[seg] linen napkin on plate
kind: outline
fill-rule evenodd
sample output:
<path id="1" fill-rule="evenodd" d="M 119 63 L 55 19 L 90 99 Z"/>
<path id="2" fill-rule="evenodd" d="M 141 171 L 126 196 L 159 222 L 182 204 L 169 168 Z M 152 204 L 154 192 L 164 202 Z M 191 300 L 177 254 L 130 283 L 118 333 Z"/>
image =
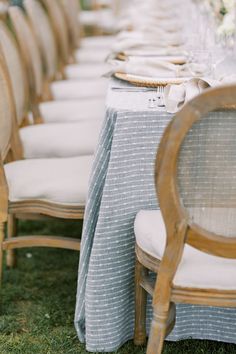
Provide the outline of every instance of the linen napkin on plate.
<path id="1" fill-rule="evenodd" d="M 156 28 L 158 27 L 166 30 L 167 31 L 173 31 L 178 30 L 183 27 L 182 26 L 181 22 L 179 21 L 178 16 L 168 17 L 156 18 L 153 16 L 145 16 L 139 17 L 135 16 L 131 16 L 123 19 L 118 22 L 117 27 L 119 31 L 126 30 L 144 29 L 147 28 Z"/>
<path id="2" fill-rule="evenodd" d="M 112 47 L 112 51 L 116 53 L 123 52 L 126 50 L 135 48 L 136 49 L 144 48 L 148 47 L 159 48 L 178 47 L 183 46 L 184 42 L 183 38 L 181 36 L 175 35 L 164 35 L 160 37 L 151 37 L 145 36 L 145 33 L 138 38 L 127 37 L 115 43 Z"/>
<path id="3" fill-rule="evenodd" d="M 184 104 L 193 98 L 201 93 L 206 89 L 210 87 L 218 86 L 218 81 L 213 80 L 209 79 L 193 78 L 179 85 L 168 85 L 165 87 L 164 94 L 165 103 L 166 107 L 166 111 L 170 113 L 175 113 L 181 109 Z"/>
<path id="4" fill-rule="evenodd" d="M 107 62 L 112 65 L 112 70 L 108 73 L 103 76 L 108 77 L 112 75 L 116 72 L 149 77 L 162 78 L 172 78 L 189 76 L 188 70 L 187 70 L 185 65 L 178 65 L 165 61 L 157 60 L 156 58 L 134 57 L 130 57 L 129 60 L 123 62 L 116 60 L 111 60 Z"/>

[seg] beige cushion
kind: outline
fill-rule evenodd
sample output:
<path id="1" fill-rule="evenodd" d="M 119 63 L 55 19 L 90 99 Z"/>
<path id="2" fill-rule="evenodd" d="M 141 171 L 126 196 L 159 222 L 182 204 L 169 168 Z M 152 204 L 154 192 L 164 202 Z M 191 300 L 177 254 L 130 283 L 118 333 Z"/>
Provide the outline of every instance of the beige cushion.
<path id="1" fill-rule="evenodd" d="M 91 121 L 95 119 L 103 120 L 105 116 L 105 102 L 104 98 L 100 98 L 96 99 L 73 100 L 63 101 L 50 101 L 41 103 L 39 107 L 43 119 L 45 123 L 60 123 L 82 121 Z"/>
<path id="2" fill-rule="evenodd" d="M 86 122 L 54 124 L 45 124 L 28 126 L 20 129 L 20 135 L 23 146 L 24 153 L 24 157 L 28 159 L 35 158 L 43 158 L 66 157 L 89 155 L 93 154 L 97 144 L 101 123 L 98 119 L 91 122 Z"/>
<path id="3" fill-rule="evenodd" d="M 107 91 L 108 83 L 106 79 L 97 79 L 88 81 L 82 80 L 70 80 L 56 81 L 51 84 L 51 91 L 54 99 L 59 100 L 68 100 L 88 98 L 105 97 Z"/>
<path id="4" fill-rule="evenodd" d="M 5 165 L 5 170 L 9 188 L 9 199 L 11 202 L 28 200 L 40 200 L 69 205 L 73 205 L 84 206 L 86 201 L 89 177 L 93 158 L 89 156 L 62 159 L 48 159 L 24 160 L 10 163 Z"/>
<path id="5" fill-rule="evenodd" d="M 105 19 L 112 17 L 113 12 L 109 9 L 103 9 L 101 10 L 84 10 L 79 13 L 79 20 L 82 25 L 89 26 L 93 26 L 100 25 L 102 21 L 103 18 L 107 18 Z"/>
<path id="6" fill-rule="evenodd" d="M 202 288 L 232 290 L 236 290 L 236 260 L 225 259 L 220 257 L 216 257 L 199 251 L 188 245 L 185 245 L 184 254 L 175 276 L 173 285 L 194 288 Z M 157 210 L 152 210 L 148 211 L 142 210 L 137 214 L 134 227 L 135 231 L 136 241 L 139 247 L 152 256 L 161 260 L 164 251 L 166 239 L 166 231 L 161 212 Z"/>
<path id="7" fill-rule="evenodd" d="M 108 48 L 97 49 L 91 48 L 87 48 L 83 49 L 83 47 L 75 51 L 75 58 L 77 62 L 82 64 L 83 63 L 104 63 L 110 54 L 110 49 Z"/>
<path id="8" fill-rule="evenodd" d="M 86 37 L 82 39 L 81 44 L 81 48 L 86 49 L 106 49 L 108 50 L 111 46 L 117 39 L 116 36 L 92 36 L 90 37 Z"/>
<path id="9" fill-rule="evenodd" d="M 81 11 L 79 15 L 79 23 L 86 26 L 95 26 L 99 27 L 99 28 L 109 32 L 113 32 L 113 29 L 115 29 L 116 22 L 115 20 L 113 11 L 110 9 L 99 9 L 101 10 L 89 11 Z"/>
<path id="10" fill-rule="evenodd" d="M 85 64 L 75 64 L 69 65 L 65 67 L 65 73 L 67 78 L 70 79 L 97 79 L 102 77 L 102 75 L 109 71 L 110 66 L 104 63 L 92 64 L 87 64 L 83 63 Z"/>

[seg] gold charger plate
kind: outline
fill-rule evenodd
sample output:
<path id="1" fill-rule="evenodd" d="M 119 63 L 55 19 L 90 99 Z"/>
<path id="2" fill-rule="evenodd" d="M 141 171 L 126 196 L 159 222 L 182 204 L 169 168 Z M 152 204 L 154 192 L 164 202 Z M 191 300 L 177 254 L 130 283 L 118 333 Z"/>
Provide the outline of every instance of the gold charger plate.
<path id="1" fill-rule="evenodd" d="M 154 78 L 136 75 L 126 74 L 118 72 L 114 74 L 115 77 L 119 79 L 130 83 L 137 86 L 146 87 L 154 87 L 165 86 L 169 84 L 180 84 L 190 79 L 190 77 L 167 78 Z"/>

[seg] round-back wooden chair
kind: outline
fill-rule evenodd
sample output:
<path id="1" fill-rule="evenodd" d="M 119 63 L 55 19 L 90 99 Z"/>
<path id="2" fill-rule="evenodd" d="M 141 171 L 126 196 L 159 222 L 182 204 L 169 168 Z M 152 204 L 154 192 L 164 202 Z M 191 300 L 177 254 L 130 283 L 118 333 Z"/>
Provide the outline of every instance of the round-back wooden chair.
<path id="1" fill-rule="evenodd" d="M 7 25 L 6 21 L 0 20 L 0 42 L 4 57 L 7 58 L 8 70 L 11 80 L 14 98 L 16 106 L 16 111 L 18 126 L 22 126 L 27 123 L 27 118 L 29 107 L 29 87 L 26 78 L 26 69 L 24 66 L 23 61 L 20 55 L 18 47 L 15 39 L 10 29 Z"/>
<path id="2" fill-rule="evenodd" d="M 20 8 L 15 6 L 16 7 L 10 7 L 9 11 L 11 20 L 15 31 L 18 43 L 28 71 L 30 75 L 34 79 L 31 79 L 31 94 L 35 94 L 31 101 L 34 103 L 34 109 L 32 109 L 35 117 L 39 116 L 39 112 L 37 109 L 40 102 L 46 101 L 50 101 L 54 99 L 58 101 L 69 100 L 105 97 L 107 86 L 106 80 L 100 78 L 96 78 L 92 80 L 56 80 L 52 81 L 48 79 L 47 75 L 44 75 L 43 69 L 42 58 L 40 55 L 39 45 L 28 19 Z"/>
<path id="3" fill-rule="evenodd" d="M 39 1 L 35 0 L 25 0 L 24 3 L 25 10 L 26 10 L 31 27 L 34 31 L 34 34 L 37 40 L 38 45 L 40 49 L 41 54 L 44 67 L 44 71 L 49 81 L 55 80 L 57 74 L 59 62 L 57 46 L 55 36 L 49 18 L 44 9 Z"/>
<path id="4" fill-rule="evenodd" d="M 30 87 L 31 109 L 34 116 L 36 120 L 39 119 L 40 114 L 38 109 L 38 105 L 43 99 L 43 93 L 45 97 L 50 96 L 49 89 L 47 80 L 45 80 L 43 73 L 43 65 L 37 41 L 33 32 L 30 24 L 22 10 L 16 6 L 14 6 L 9 8 L 9 14 L 16 36 L 21 54 L 28 76 L 28 80 Z"/>
<path id="5" fill-rule="evenodd" d="M 24 160 L 22 152 L 18 146 L 19 142 L 15 133 L 15 125 L 17 125 L 16 109 L 11 82 L 2 49 L 0 47 L 0 240 L 1 244 L 0 251 L 0 277 L 2 272 L 2 257 L 3 251 L 7 251 L 7 265 L 13 267 L 16 263 L 16 259 L 13 250 L 18 248 L 29 247 L 49 247 L 64 248 L 78 251 L 80 248 L 80 240 L 74 238 L 49 235 L 18 236 L 17 222 L 19 219 L 30 220 L 55 218 L 65 220 L 73 219 L 76 220 L 83 219 L 89 176 L 92 163 L 92 156 L 87 156 L 68 158 L 64 158 L 34 159 Z M 4 225 L 7 221 L 7 239 L 4 238 Z M 0 37 L 2 36 L 0 27 Z"/>
<path id="6" fill-rule="evenodd" d="M 80 10 L 79 1 L 75 0 L 61 0 L 62 5 L 64 9 L 65 17 L 67 24 L 68 31 L 69 37 L 69 43 L 71 43 L 71 48 L 72 52 L 78 48 L 80 44 L 81 34 L 81 26 L 79 25 L 78 16 L 79 12 L 80 14 Z"/>
<path id="7" fill-rule="evenodd" d="M 191 101 L 175 116 L 167 128 L 159 146 L 156 162 L 155 178 L 160 210 L 153 211 L 141 211 L 137 216 L 135 222 L 136 248 L 137 261 L 136 266 L 136 315 L 135 338 L 136 344 L 143 344 L 146 339 L 145 321 L 146 293 L 150 293 L 153 297 L 153 317 L 147 350 L 148 354 L 161 354 L 165 337 L 169 334 L 175 323 L 175 304 L 183 303 L 208 306 L 231 307 L 236 306 L 236 145 L 236 86 L 227 86 L 208 90 Z M 149 269 L 157 273 L 157 279 L 155 285 L 149 280 Z"/>
<path id="8" fill-rule="evenodd" d="M 61 68 L 63 71 L 63 66 L 68 63 L 70 59 L 70 55 L 69 36 L 66 20 L 66 19 L 63 7 L 60 1 L 50 0 L 41 0 L 45 7 L 51 20 L 51 22 L 55 35 L 58 48 L 59 55 L 61 60 Z"/>

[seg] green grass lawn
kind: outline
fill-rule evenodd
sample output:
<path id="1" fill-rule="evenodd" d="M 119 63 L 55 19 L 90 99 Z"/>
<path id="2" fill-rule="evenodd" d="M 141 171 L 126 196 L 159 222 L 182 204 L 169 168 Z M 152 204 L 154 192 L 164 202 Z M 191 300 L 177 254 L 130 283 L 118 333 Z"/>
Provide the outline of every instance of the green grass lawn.
<path id="1" fill-rule="evenodd" d="M 71 251 L 51 249 L 27 249 L 18 251 L 18 267 L 13 270 L 4 270 L 4 274 L 2 290 L 2 305 L 0 321 L 0 354 L 83 354 L 87 353 L 84 346 L 78 341 L 73 324 L 73 320 L 75 304 L 77 273 L 79 254 Z M 178 354 L 182 353 L 197 354 L 211 354 L 236 353 L 236 345 L 232 345 L 207 341 L 190 340 L 177 343 L 167 343 L 163 354 Z M 47 234 L 50 232 L 54 233 L 67 234 L 74 236 L 80 234 L 81 224 L 77 223 L 37 223 L 21 223 L 21 229 L 23 233 L 34 231 Z M 117 354 L 145 354 L 145 348 L 135 348 L 131 341 L 119 350 Z"/>

